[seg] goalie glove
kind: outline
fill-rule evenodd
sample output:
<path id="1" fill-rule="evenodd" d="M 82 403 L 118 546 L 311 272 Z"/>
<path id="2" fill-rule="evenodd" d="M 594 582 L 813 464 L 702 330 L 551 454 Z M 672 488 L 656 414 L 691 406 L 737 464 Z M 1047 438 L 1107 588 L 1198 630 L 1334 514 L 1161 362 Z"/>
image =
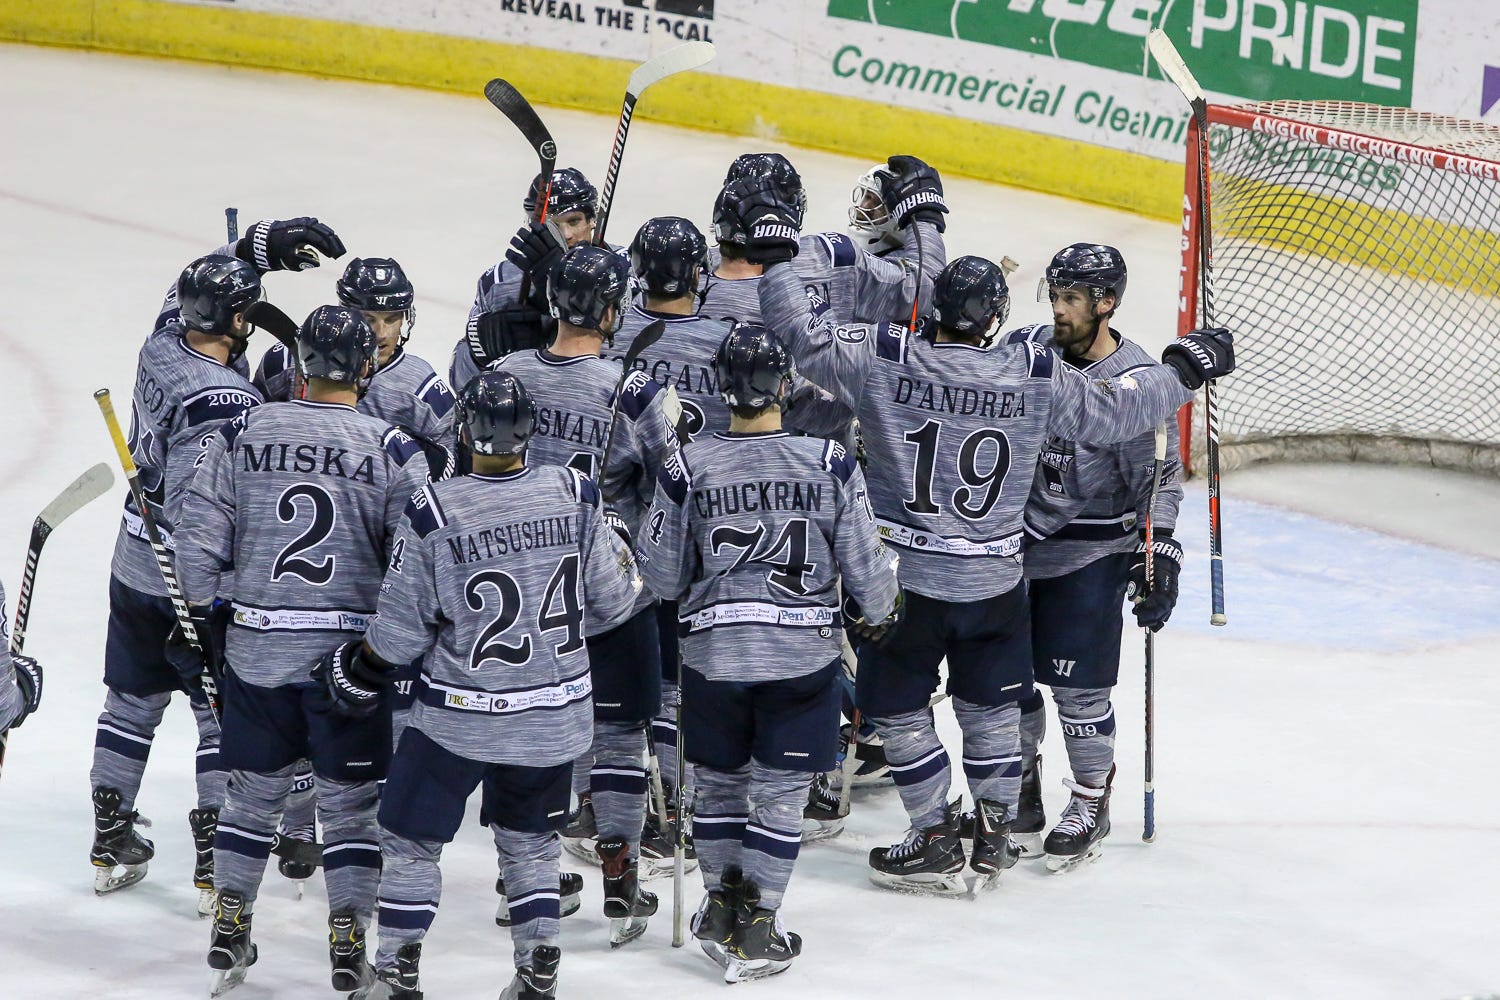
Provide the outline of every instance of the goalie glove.
<path id="1" fill-rule="evenodd" d="M 900 228 L 905 228 L 915 221 L 925 221 L 933 224 L 942 233 L 947 226 L 942 216 L 949 211 L 944 200 L 942 183 L 937 171 L 923 161 L 913 156 L 897 155 L 888 158 L 888 170 L 879 172 L 882 200 L 890 215 Z"/>
<path id="2" fill-rule="evenodd" d="M 362 640 L 354 640 L 345 643 L 323 656 L 313 667 L 312 679 L 324 687 L 336 712 L 352 718 L 365 718 L 373 715 L 379 707 L 380 699 L 392 670 L 367 651 Z"/>
<path id="3" fill-rule="evenodd" d="M 904 616 L 904 592 L 898 590 L 894 606 L 889 615 L 877 622 L 867 621 L 863 611 L 851 595 L 844 595 L 842 609 L 847 629 L 863 644 L 880 645 L 889 640 Z"/>
<path id="4" fill-rule="evenodd" d="M 33 658 L 14 653 L 12 660 L 15 671 L 16 684 L 22 700 L 19 713 L 8 728 L 18 728 L 30 714 L 36 711 L 39 706 L 42 693 L 43 679 L 43 669 Z"/>
<path id="5" fill-rule="evenodd" d="M 1170 536 L 1159 531 L 1155 533 L 1152 549 L 1152 582 L 1149 587 L 1146 580 L 1146 549 L 1144 541 L 1139 545 L 1129 570 L 1126 596 L 1135 604 L 1133 609 L 1138 625 L 1153 632 L 1160 631 L 1170 617 L 1178 597 L 1182 547 Z"/>
<path id="6" fill-rule="evenodd" d="M 300 271 L 318 267 L 321 262 L 319 256 L 337 259 L 346 253 L 342 240 L 332 228 L 313 217 L 299 217 L 287 220 L 262 220 L 253 224 L 234 247 L 235 256 L 252 264 L 260 274 L 280 270 Z"/>

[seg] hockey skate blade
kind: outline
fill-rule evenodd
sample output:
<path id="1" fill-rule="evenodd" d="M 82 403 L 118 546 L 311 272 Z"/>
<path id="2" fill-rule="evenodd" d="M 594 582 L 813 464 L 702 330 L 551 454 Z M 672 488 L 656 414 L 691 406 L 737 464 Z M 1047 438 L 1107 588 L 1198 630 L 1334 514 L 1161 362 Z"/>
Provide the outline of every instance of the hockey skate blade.
<path id="1" fill-rule="evenodd" d="M 197 911 L 200 918 L 213 917 L 217 907 L 217 892 L 212 889 L 200 888 Z"/>
<path id="2" fill-rule="evenodd" d="M 964 880 L 962 870 L 951 873 L 925 873 L 913 876 L 896 876 L 870 869 L 869 876 L 872 883 L 882 888 L 911 895 L 925 895 L 947 897 L 963 896 L 969 893 L 969 888 Z"/>
<path id="3" fill-rule="evenodd" d="M 610 918 L 610 947 L 614 949 L 619 948 L 641 937 L 646 931 L 648 924 L 648 918 L 644 916 L 633 916 L 621 918 Z"/>
<path id="4" fill-rule="evenodd" d="M 1043 845 L 1044 841 L 1042 833 L 1030 833 L 1012 834 L 1011 839 L 1021 850 L 1021 860 L 1037 860 L 1046 857 Z"/>
<path id="5" fill-rule="evenodd" d="M 211 969 L 209 985 L 209 998 L 216 998 L 232 990 L 243 982 L 247 974 L 249 966 L 253 965 L 258 957 L 256 946 L 252 944 L 246 961 L 241 964 L 237 964 L 226 970 Z"/>
<path id="6" fill-rule="evenodd" d="M 592 838 L 562 838 L 562 845 L 565 851 L 574 857 L 596 867 L 601 865 L 596 849 L 596 840 Z"/>
<path id="7" fill-rule="evenodd" d="M 1045 856 L 1048 871 L 1053 874 L 1065 874 L 1098 860 L 1102 853 L 1098 846 L 1094 846 L 1082 855 L 1070 856 L 1053 855 L 1049 854 Z"/>
<path id="8" fill-rule="evenodd" d="M 743 960 L 726 955 L 724 982 L 732 985 L 771 977 L 785 971 L 792 965 L 791 961 L 776 961 L 767 959 Z"/>
<path id="9" fill-rule="evenodd" d="M 722 969 L 727 969 L 730 961 L 726 946 L 718 942 L 699 939 L 699 944 L 705 955 L 713 961 Z"/>
<path id="10" fill-rule="evenodd" d="M 148 865 L 144 863 L 136 865 L 95 866 L 94 892 L 98 895 L 105 895 L 131 886 L 142 880 L 147 873 Z"/>
<path id="11" fill-rule="evenodd" d="M 672 877 L 675 860 L 671 857 L 651 858 L 642 855 L 639 860 L 638 869 L 638 879 L 643 882 Z M 684 873 L 691 873 L 697 870 L 698 862 L 696 858 L 684 858 Z"/>

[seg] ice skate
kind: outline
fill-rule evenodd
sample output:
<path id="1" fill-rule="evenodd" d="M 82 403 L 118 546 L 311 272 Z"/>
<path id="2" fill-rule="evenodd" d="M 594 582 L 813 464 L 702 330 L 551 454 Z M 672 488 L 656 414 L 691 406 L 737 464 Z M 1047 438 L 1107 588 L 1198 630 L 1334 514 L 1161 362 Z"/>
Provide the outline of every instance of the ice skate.
<path id="1" fill-rule="evenodd" d="M 210 997 L 218 997 L 242 983 L 249 968 L 257 960 L 257 948 L 250 940 L 251 916 L 244 913 L 244 899 L 238 892 L 224 891 L 219 894 L 207 960 L 211 971 L 209 993 Z"/>
<path id="2" fill-rule="evenodd" d="M 765 978 L 784 972 L 800 953 L 802 941 L 799 935 L 785 931 L 781 924 L 779 911 L 758 906 L 760 898 L 759 889 L 752 880 L 745 881 L 738 911 L 738 920 L 728 949 L 724 980 L 731 984 Z"/>
<path id="3" fill-rule="evenodd" d="M 217 901 L 213 883 L 214 867 L 213 844 L 219 810 L 212 808 L 190 810 L 188 819 L 194 843 L 196 858 L 194 873 L 194 885 L 199 890 L 198 913 L 201 918 L 214 916 Z"/>
<path id="4" fill-rule="evenodd" d="M 963 876 L 966 860 L 954 825 L 949 821 L 921 830 L 912 829 L 902 842 L 891 847 L 873 849 L 869 854 L 870 879 L 876 885 L 897 891 L 919 894 L 958 895 L 969 892 Z"/>
<path id="5" fill-rule="evenodd" d="M 732 942 L 739 920 L 744 888 L 743 873 L 739 866 L 730 866 L 723 872 L 720 880 L 721 888 L 707 892 L 698 910 L 691 919 L 690 927 L 705 954 L 722 968 L 727 968 L 729 962 L 728 947 Z"/>
<path id="6" fill-rule="evenodd" d="M 993 888 L 1004 871 L 1014 866 L 1021 856 L 1021 851 L 1010 836 L 1011 823 L 1005 821 L 1006 808 L 995 800 L 983 799 L 976 804 L 973 844 L 969 866 L 977 875 L 970 889 L 971 896 Z"/>
<path id="7" fill-rule="evenodd" d="M 658 910 L 657 896 L 639 887 L 637 862 L 628 857 L 628 844 L 623 838 L 606 838 L 598 842 L 598 853 L 602 863 L 604 892 L 603 913 L 611 919 L 610 942 L 612 948 L 618 948 L 641 936 L 646 930 L 648 918 Z"/>
<path id="8" fill-rule="evenodd" d="M 373 973 L 366 956 L 365 931 L 359 927 L 354 914 L 350 912 L 332 913 L 329 918 L 329 954 L 331 969 L 331 981 L 334 991 L 351 993 L 373 983 Z"/>
<path id="9" fill-rule="evenodd" d="M 502 993 L 499 1000 L 552 1000 L 556 997 L 558 967 L 560 963 L 560 950 L 552 946 L 542 945 L 534 948 L 531 955 L 531 965 L 516 969 L 515 977 Z"/>
<path id="10" fill-rule="evenodd" d="M 353 994 L 350 1000 L 423 1000 L 423 994 L 420 988 L 418 970 L 421 948 L 421 943 L 411 943 L 402 946 L 397 952 L 396 967 L 378 970 L 371 985 Z"/>
<path id="11" fill-rule="evenodd" d="M 1049 871 L 1060 873 L 1070 871 L 1098 858 L 1101 853 L 1100 842 L 1111 832 L 1108 808 L 1110 791 L 1115 771 L 1113 765 L 1102 788 L 1090 787 L 1066 778 L 1064 782 L 1072 791 L 1072 797 L 1062 813 L 1058 825 L 1047 835 L 1044 846 Z"/>
<path id="12" fill-rule="evenodd" d="M 581 905 L 581 895 L 583 887 L 583 876 L 570 872 L 561 872 L 559 878 L 560 916 L 565 917 L 577 912 Z M 497 877 L 496 891 L 500 898 L 495 917 L 497 926 L 510 927 L 509 902 L 503 877 Z"/>
<path id="13" fill-rule="evenodd" d="M 1041 791 L 1042 769 L 1042 757 L 1038 753 L 1031 768 L 1023 771 L 1018 806 L 1018 812 L 1011 825 L 1011 837 L 1022 849 L 1022 857 L 1028 859 L 1043 857 L 1043 843 L 1042 834 L 1046 826 L 1046 815 Z"/>
<path id="14" fill-rule="evenodd" d="M 639 874 L 641 879 L 646 881 L 672 875 L 675 863 L 673 838 L 676 831 L 675 817 L 669 811 L 667 831 L 663 832 L 654 814 L 648 812 L 641 837 Z M 687 820 L 689 825 L 685 838 L 684 872 L 693 872 L 698 866 L 691 830 L 691 813 Z"/>
<path id="15" fill-rule="evenodd" d="M 272 852 L 278 856 L 278 870 L 282 876 L 294 882 L 297 900 L 303 899 L 304 887 L 303 883 L 314 875 L 321 860 L 321 845 L 317 843 L 314 829 L 300 829 L 294 830 L 280 830 L 274 835 Z"/>
<path id="16" fill-rule="evenodd" d="M 577 809 L 570 814 L 567 825 L 561 832 L 562 845 L 568 853 L 592 865 L 600 865 L 596 847 L 598 833 L 590 793 L 585 792 L 580 795 Z"/>
<path id="17" fill-rule="evenodd" d="M 845 817 L 839 814 L 839 796 L 832 792 L 826 774 L 818 773 L 814 777 L 809 789 L 808 801 L 804 808 L 801 838 L 804 844 L 834 838 L 844 829 Z"/>
<path id="18" fill-rule="evenodd" d="M 116 788 L 100 787 L 93 790 L 95 833 L 90 859 L 95 868 L 94 891 L 100 895 L 116 891 L 139 882 L 146 875 L 148 861 L 154 857 L 154 845 L 136 832 L 136 826 L 150 826 L 149 822 L 134 811 L 120 813 L 121 794 Z"/>
<path id="19" fill-rule="evenodd" d="M 856 764 L 851 781 L 851 789 L 874 789 L 895 786 L 884 751 L 882 738 L 872 732 L 861 732 L 854 745 L 854 751 Z M 847 723 L 841 727 L 841 745 L 843 752 L 848 753 L 851 725 Z M 834 782 L 841 781 L 842 770 L 828 773 L 829 780 Z"/>

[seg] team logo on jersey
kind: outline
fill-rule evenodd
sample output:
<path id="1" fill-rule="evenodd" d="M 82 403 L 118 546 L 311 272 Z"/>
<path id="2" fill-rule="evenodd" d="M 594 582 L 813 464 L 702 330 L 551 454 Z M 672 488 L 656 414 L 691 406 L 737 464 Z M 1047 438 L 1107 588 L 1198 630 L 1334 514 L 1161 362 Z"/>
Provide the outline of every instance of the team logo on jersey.
<path id="1" fill-rule="evenodd" d="M 1062 677 L 1070 677 L 1077 660 L 1059 659 L 1055 658 L 1052 660 L 1056 674 Z"/>

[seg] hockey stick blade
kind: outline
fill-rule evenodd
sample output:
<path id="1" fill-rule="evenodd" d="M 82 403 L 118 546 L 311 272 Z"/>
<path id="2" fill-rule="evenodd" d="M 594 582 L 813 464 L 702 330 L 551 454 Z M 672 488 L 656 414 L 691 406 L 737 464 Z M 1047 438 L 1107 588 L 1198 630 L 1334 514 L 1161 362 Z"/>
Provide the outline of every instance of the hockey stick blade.
<path id="1" fill-rule="evenodd" d="M 643 63 L 632 73 L 627 84 L 627 95 L 638 99 L 643 91 L 666 77 L 697 68 L 710 62 L 715 56 L 715 46 L 709 41 L 692 41 L 678 45 Z"/>
<path id="2" fill-rule="evenodd" d="M 22 652 L 29 616 L 30 601 L 38 562 L 43 545 L 53 530 L 69 517 L 90 502 L 107 492 L 114 484 L 114 476 L 106 463 L 98 463 L 83 473 L 57 495 L 34 520 L 21 587 L 17 595 L 17 610 L 10 648 L 13 655 Z"/>
<path id="3" fill-rule="evenodd" d="M 1165 32 L 1156 27 L 1147 34 L 1147 46 L 1162 72 L 1170 79 L 1188 101 L 1196 106 L 1201 102 L 1206 104 L 1206 96 L 1175 46 Z"/>
<path id="4" fill-rule="evenodd" d="M 245 311 L 244 315 L 247 322 L 269 333 L 296 356 L 296 340 L 299 327 L 295 321 L 272 303 L 262 300 L 251 304 Z"/>
<path id="5" fill-rule="evenodd" d="M 491 79 L 485 86 L 484 94 L 493 106 L 500 111 L 516 126 L 536 152 L 542 164 L 542 173 L 548 173 L 557 158 L 557 148 L 547 128 L 529 102 L 513 85 L 502 79 Z"/>

